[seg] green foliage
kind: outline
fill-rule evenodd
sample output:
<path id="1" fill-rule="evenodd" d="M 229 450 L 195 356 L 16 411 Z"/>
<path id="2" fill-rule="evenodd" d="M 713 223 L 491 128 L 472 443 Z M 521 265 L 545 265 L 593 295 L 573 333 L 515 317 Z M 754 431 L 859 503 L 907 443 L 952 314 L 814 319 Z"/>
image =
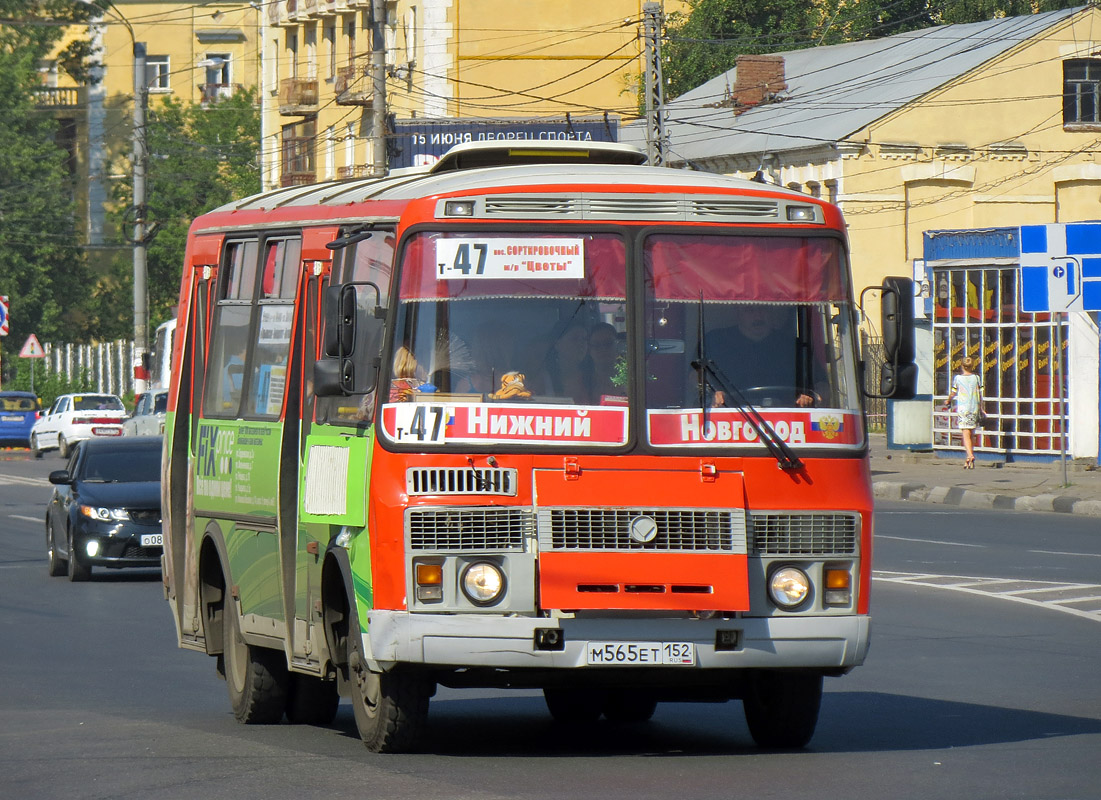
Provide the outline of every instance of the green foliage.
<path id="1" fill-rule="evenodd" d="M 260 191 L 260 116 L 256 94 L 249 89 L 210 105 L 184 103 L 169 97 L 149 110 L 147 117 L 147 142 L 149 157 L 147 168 L 147 219 L 156 229 L 147 251 L 150 330 L 171 317 L 171 310 L 177 301 L 187 233 L 193 218 L 227 202 Z M 131 263 L 120 264 L 111 291 L 107 292 L 99 305 L 106 318 L 110 308 L 118 309 L 112 327 L 115 335 L 124 336 L 130 323 Z M 127 179 L 115 185 L 115 221 L 121 231 L 131 234 L 132 183 Z M 128 164 L 118 170 L 129 176 Z"/>
<path id="2" fill-rule="evenodd" d="M 14 373 L 10 379 L 4 381 L 3 386 L 4 391 L 32 391 L 31 370 L 34 369 L 33 390 L 40 399 L 43 409 L 48 409 L 59 395 L 65 394 L 95 391 L 91 375 L 87 370 L 74 375 L 72 379 L 67 379 L 62 373 L 48 373 L 43 359 L 33 358 L 15 358 L 5 352 L 5 372 L 10 362 L 15 362 Z"/>
<path id="3" fill-rule="evenodd" d="M 0 27 L 0 155 L 0 293 L 10 297 L 10 341 L 22 343 L 32 331 L 42 339 L 65 338 L 77 341 L 85 336 L 87 317 L 81 308 L 89 280 L 80 244 L 79 224 L 74 212 L 72 176 L 68 172 L 68 154 L 55 143 L 58 126 L 50 111 L 36 108 L 33 91 L 39 86 L 37 68 L 65 29 L 50 22 L 55 19 L 77 21 L 86 18 L 91 9 L 53 0 L 0 0 L 0 15 L 9 21 Z"/>

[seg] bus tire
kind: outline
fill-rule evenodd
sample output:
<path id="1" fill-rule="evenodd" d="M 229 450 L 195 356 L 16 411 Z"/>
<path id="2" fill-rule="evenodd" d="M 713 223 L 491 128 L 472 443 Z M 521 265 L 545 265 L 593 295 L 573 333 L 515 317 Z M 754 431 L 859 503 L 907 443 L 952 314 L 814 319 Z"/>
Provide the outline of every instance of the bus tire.
<path id="1" fill-rule="evenodd" d="M 245 642 L 240 631 L 240 623 L 235 602 L 227 597 L 224 609 L 224 669 L 231 706 L 238 721 L 245 724 L 274 724 L 280 722 L 286 709 L 288 676 L 284 655 L 278 651 L 252 646 Z"/>
<path id="2" fill-rule="evenodd" d="M 571 724 L 595 722 L 604 711 L 605 693 L 597 689 L 561 687 L 544 687 L 543 692 L 545 701 L 550 714 L 556 722 Z"/>
<path id="3" fill-rule="evenodd" d="M 377 673 L 368 669 L 357 648 L 352 654 L 349 663 L 353 710 L 358 731 L 368 751 L 379 753 L 397 753 L 411 750 L 426 723 L 431 686 L 424 677 L 409 669 L 398 666 L 387 672 Z"/>
<path id="4" fill-rule="evenodd" d="M 619 689 L 609 691 L 605 697 L 602 708 L 605 718 L 611 722 L 629 724 L 637 724 L 649 721 L 655 712 L 657 705 L 657 699 L 651 694 L 642 690 Z"/>
<path id="5" fill-rule="evenodd" d="M 293 724 L 318 725 L 329 725 L 334 719 L 338 710 L 339 698 L 336 682 L 298 673 L 290 674 L 289 693 L 286 708 L 286 714 L 289 722 Z"/>
<path id="6" fill-rule="evenodd" d="M 796 749 L 804 747 L 814 735 L 821 702 L 823 678 L 819 673 L 804 672 L 760 671 L 750 676 L 743 701 L 745 716 L 751 734 L 758 747 L 774 749 Z"/>

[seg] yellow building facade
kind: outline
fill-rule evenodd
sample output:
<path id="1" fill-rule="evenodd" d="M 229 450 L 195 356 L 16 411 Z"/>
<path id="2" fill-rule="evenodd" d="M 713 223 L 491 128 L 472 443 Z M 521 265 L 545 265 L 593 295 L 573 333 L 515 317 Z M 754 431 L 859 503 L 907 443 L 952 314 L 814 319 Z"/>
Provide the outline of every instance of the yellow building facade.
<path id="1" fill-rule="evenodd" d="M 614 0 L 596 5 L 580 0 L 552 3 L 499 0 L 374 0 L 280 0 L 264 6 L 264 121 L 263 172 L 265 188 L 371 174 L 382 162 L 382 148 L 387 148 L 386 164 L 406 167 L 436 156 L 416 149 L 420 137 L 443 148 L 473 133 L 456 120 L 485 120 L 487 135 L 532 136 L 592 136 L 616 139 L 617 122 L 638 113 L 638 84 L 644 65 L 641 37 L 644 0 Z M 380 131 L 373 83 L 371 14 L 383 16 L 386 86 L 384 129 Z M 554 124 L 544 130 L 530 124 L 501 133 L 510 121 L 542 119 Z M 683 2 L 666 3 L 666 12 L 684 7 Z"/>
<path id="2" fill-rule="evenodd" d="M 247 87 L 258 87 L 261 78 L 259 45 L 261 16 L 258 4 L 234 3 L 136 2 L 117 0 L 88 26 L 69 27 L 57 50 L 75 39 L 87 39 L 96 47 L 98 64 L 88 85 L 78 87 L 50 58 L 40 65 L 42 88 L 38 94 L 39 107 L 50 109 L 61 124 L 61 142 L 69 152 L 78 206 L 84 218 L 87 242 L 94 248 L 107 240 L 105 207 L 109 204 L 111 182 L 117 179 L 119 170 L 128 169 L 132 150 L 135 88 L 135 42 L 145 44 L 145 66 L 142 80 L 150 107 L 170 96 L 185 103 L 208 103 Z"/>

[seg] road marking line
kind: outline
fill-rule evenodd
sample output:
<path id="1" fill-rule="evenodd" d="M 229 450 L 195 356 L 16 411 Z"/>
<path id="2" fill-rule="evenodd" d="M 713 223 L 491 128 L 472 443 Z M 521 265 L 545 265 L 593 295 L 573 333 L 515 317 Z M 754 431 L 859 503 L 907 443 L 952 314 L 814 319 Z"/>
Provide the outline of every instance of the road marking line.
<path id="1" fill-rule="evenodd" d="M 969 543 L 952 542 L 915 538 L 910 538 L 876 534 L 875 539 L 888 539 L 898 541 L 915 542 L 919 543 L 952 546 L 976 548 L 981 549 L 986 549 L 985 545 Z"/>
<path id="2" fill-rule="evenodd" d="M 0 485 L 17 485 L 40 486 L 46 487 L 50 486 L 49 481 L 45 479 L 6 475 L 0 475 Z"/>
<path id="3" fill-rule="evenodd" d="M 1033 554 L 1056 555 L 1079 557 L 1088 557 L 1101 558 L 1101 554 L 1095 553 L 1087 553 L 1069 552 L 1055 551 L 1033 550 L 1026 551 Z"/>
<path id="4" fill-rule="evenodd" d="M 10 514 L 8 518 L 23 520 L 38 523 L 44 523 L 44 519 L 35 517 L 31 517 L 22 515 Z"/>
<path id="5" fill-rule="evenodd" d="M 1043 584 L 1042 588 L 1029 590 L 995 591 L 980 588 L 985 585 L 1006 583 L 1009 579 L 909 573 L 875 570 L 872 579 L 902 585 L 915 585 L 927 588 L 942 589 L 1026 604 L 1036 607 L 1055 610 L 1101 623 L 1101 611 L 1086 611 L 1061 605 L 1066 603 L 1087 601 L 1092 598 L 1063 598 L 1059 600 L 1041 601 L 1020 595 L 1022 591 L 1049 591 L 1061 589 L 1088 589 L 1101 591 L 1101 586 L 1097 585 L 1070 583 L 1057 583 L 1045 581 L 1019 580 L 1011 581 L 1017 583 Z"/>

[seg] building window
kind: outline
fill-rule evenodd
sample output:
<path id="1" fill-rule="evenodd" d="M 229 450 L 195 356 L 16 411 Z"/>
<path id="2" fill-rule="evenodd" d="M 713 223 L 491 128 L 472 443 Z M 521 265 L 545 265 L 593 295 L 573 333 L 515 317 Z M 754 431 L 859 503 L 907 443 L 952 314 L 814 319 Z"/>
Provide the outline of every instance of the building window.
<path id="1" fill-rule="evenodd" d="M 1064 80 L 1063 105 L 1063 125 L 1078 124 L 1101 124 L 1101 59 L 1071 59 L 1063 62 Z"/>
<path id="2" fill-rule="evenodd" d="M 227 53 L 208 53 L 200 63 L 205 69 L 205 82 L 202 87 L 202 102 L 209 103 L 231 96 L 233 91 L 231 67 L 231 55 Z"/>
<path id="3" fill-rule="evenodd" d="M 146 86 L 149 91 L 160 92 L 166 92 L 171 91 L 170 80 L 170 57 L 166 55 L 146 55 Z"/>
<path id="4" fill-rule="evenodd" d="M 282 130 L 281 152 L 282 156 L 282 167 L 281 186 L 287 186 L 316 183 L 315 151 L 316 129 L 316 118 L 311 118 L 298 123 L 284 126 Z"/>

